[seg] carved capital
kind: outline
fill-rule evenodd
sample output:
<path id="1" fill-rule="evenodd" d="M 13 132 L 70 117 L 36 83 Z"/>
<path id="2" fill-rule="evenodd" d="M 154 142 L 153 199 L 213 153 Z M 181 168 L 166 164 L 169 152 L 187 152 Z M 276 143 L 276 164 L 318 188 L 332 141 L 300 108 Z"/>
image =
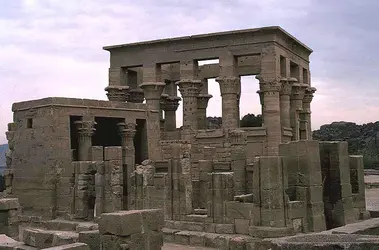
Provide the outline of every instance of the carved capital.
<path id="1" fill-rule="evenodd" d="M 129 123 L 118 123 L 117 125 L 119 130 L 119 134 L 122 138 L 131 139 L 131 141 L 134 137 L 136 132 L 136 124 L 132 122 L 127 122 Z"/>
<path id="2" fill-rule="evenodd" d="M 280 80 L 281 84 L 281 88 L 280 95 L 285 95 L 289 96 L 291 95 L 292 87 L 292 81 L 290 81 L 286 78 L 283 78 Z"/>
<path id="3" fill-rule="evenodd" d="M 106 94 L 108 98 L 109 101 L 125 102 L 128 100 L 129 94 L 129 86 L 109 86 L 104 89 L 109 93 Z"/>
<path id="4" fill-rule="evenodd" d="M 209 99 L 213 97 L 212 95 L 206 94 L 199 94 L 199 96 L 197 98 L 197 104 L 198 109 L 206 109 L 208 105 Z"/>
<path id="5" fill-rule="evenodd" d="M 306 88 L 310 86 L 304 84 L 294 83 L 293 85 L 292 83 L 292 87 L 291 98 L 293 100 L 303 100 L 305 93 Z"/>
<path id="6" fill-rule="evenodd" d="M 182 79 L 176 83 L 179 87 L 179 91 L 184 98 L 187 97 L 197 97 L 199 94 L 203 84 L 201 80 L 194 80 Z"/>
<path id="7" fill-rule="evenodd" d="M 139 87 L 143 90 L 145 99 L 148 100 L 160 100 L 161 96 L 161 95 L 166 84 L 163 82 L 145 82 L 139 85 Z"/>
<path id="8" fill-rule="evenodd" d="M 133 103 L 143 103 L 144 99 L 144 93 L 142 89 L 138 88 L 137 89 L 133 89 L 129 91 L 129 97 L 127 101 Z"/>
<path id="9" fill-rule="evenodd" d="M 313 87 L 309 87 L 305 89 L 305 92 L 303 100 L 304 103 L 311 103 L 313 99 L 314 95 L 314 93 L 315 93 L 317 89 Z"/>
<path id="10" fill-rule="evenodd" d="M 264 103 L 264 92 L 263 92 L 259 90 L 256 92 L 259 96 L 260 100 L 260 103 L 263 107 Z"/>
<path id="11" fill-rule="evenodd" d="M 179 101 L 182 99 L 180 97 L 172 96 L 167 96 L 169 95 L 165 96 L 163 100 L 161 100 L 161 109 L 163 109 L 165 111 L 176 111 L 179 105 Z"/>
<path id="12" fill-rule="evenodd" d="M 87 137 L 92 137 L 96 130 L 95 128 L 96 122 L 94 121 L 88 120 L 90 121 L 76 121 L 74 124 L 76 125 L 79 136 L 80 137 L 82 138 Z"/>
<path id="13" fill-rule="evenodd" d="M 240 94 L 241 89 L 240 78 L 238 77 L 220 77 L 216 78 L 216 80 L 219 84 L 220 86 L 220 90 L 221 96 L 227 94 L 236 94 L 236 95 Z"/>
<path id="14" fill-rule="evenodd" d="M 265 93 L 280 92 L 281 90 L 281 84 L 280 80 L 276 80 L 278 79 L 268 81 L 263 78 L 262 76 L 258 75 L 257 74 L 256 79 L 260 80 L 259 81 L 260 89 L 261 92 Z"/>

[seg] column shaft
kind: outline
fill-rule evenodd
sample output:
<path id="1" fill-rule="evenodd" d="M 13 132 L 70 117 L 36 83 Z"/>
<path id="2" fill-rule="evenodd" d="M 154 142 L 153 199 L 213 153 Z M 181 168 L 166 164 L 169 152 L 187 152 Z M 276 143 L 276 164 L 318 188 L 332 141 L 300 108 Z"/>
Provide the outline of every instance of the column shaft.
<path id="1" fill-rule="evenodd" d="M 210 98 L 212 98 L 212 95 L 204 94 L 200 94 L 197 99 L 198 111 L 198 129 L 207 129 L 208 127 L 206 113 L 207 108 L 208 104 Z"/>
<path id="2" fill-rule="evenodd" d="M 286 127 L 289 128 L 291 127 L 290 116 L 290 97 L 291 93 L 292 83 L 286 79 L 281 79 L 282 87 L 280 94 L 280 111 L 282 127 Z"/>
<path id="3" fill-rule="evenodd" d="M 233 129 L 238 128 L 239 124 L 239 111 L 238 106 L 239 108 L 238 100 L 239 102 L 238 94 L 240 90 L 240 77 L 219 77 L 215 79 L 220 84 L 220 90 L 222 98 L 222 124 L 224 129 Z"/>
<path id="4" fill-rule="evenodd" d="M 274 156 L 278 155 L 279 151 L 279 145 L 281 142 L 281 123 L 280 102 L 280 98 L 279 93 L 281 89 L 281 83 L 278 81 L 272 81 L 268 82 L 259 76 L 257 77 L 260 82 L 260 92 L 263 93 L 263 111 L 262 115 L 264 120 L 264 126 L 266 130 L 267 151 L 266 152 L 267 156 Z"/>
<path id="5" fill-rule="evenodd" d="M 179 101 L 182 99 L 180 97 L 172 96 L 166 96 L 162 102 L 161 104 L 161 108 L 165 111 L 165 118 L 164 127 L 164 131 L 175 131 L 176 129 L 176 111 L 179 105 Z"/>
<path id="6" fill-rule="evenodd" d="M 316 88 L 312 87 L 308 87 L 307 89 L 306 87 L 305 94 L 303 100 L 303 105 L 304 119 L 306 120 L 307 124 L 306 123 L 307 129 L 307 136 L 308 140 L 311 140 L 312 138 L 311 118 L 311 103 L 313 99 L 314 94 L 316 90 Z"/>
<path id="7" fill-rule="evenodd" d="M 306 85 L 295 83 L 292 85 L 291 102 L 291 126 L 293 131 L 293 135 L 292 140 L 296 141 L 301 139 L 300 138 L 300 113 L 303 109 L 303 101 L 304 93 L 306 86 Z"/>

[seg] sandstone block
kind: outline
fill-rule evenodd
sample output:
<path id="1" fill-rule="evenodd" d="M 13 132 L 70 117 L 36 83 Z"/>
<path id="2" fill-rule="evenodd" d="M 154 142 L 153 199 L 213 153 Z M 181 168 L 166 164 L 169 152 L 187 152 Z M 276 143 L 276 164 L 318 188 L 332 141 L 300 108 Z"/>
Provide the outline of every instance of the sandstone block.
<path id="1" fill-rule="evenodd" d="M 105 147 L 104 150 L 104 159 L 105 161 L 112 160 L 120 160 L 121 162 L 122 156 L 122 148 L 118 146 L 113 146 L 111 147 Z"/>
<path id="2" fill-rule="evenodd" d="M 92 250 L 87 244 L 83 243 L 74 243 L 70 244 L 64 245 L 48 248 L 44 248 L 44 250 L 90 250 L 90 249 Z"/>
<path id="3" fill-rule="evenodd" d="M 87 244 L 91 250 L 96 250 L 100 249 L 100 234 L 98 230 L 95 230 L 91 231 L 85 231 L 79 232 L 79 242 Z"/>
<path id="4" fill-rule="evenodd" d="M 17 198 L 3 198 L 1 199 L 0 200 L 0 212 L 1 210 L 5 210 L 18 209 L 19 207 L 19 202 Z"/>

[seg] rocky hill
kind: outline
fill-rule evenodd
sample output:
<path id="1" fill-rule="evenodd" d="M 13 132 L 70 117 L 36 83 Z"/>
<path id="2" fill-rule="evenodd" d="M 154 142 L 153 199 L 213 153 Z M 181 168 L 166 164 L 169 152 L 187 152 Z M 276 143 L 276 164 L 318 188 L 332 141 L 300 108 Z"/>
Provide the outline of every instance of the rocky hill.
<path id="1" fill-rule="evenodd" d="M 340 140 L 347 141 L 349 145 L 349 154 L 360 154 L 364 156 L 365 168 L 379 168 L 379 121 L 373 123 L 369 123 L 361 125 L 351 122 L 339 121 L 341 122 L 334 122 L 330 124 L 322 125 L 319 130 L 313 131 L 313 139 L 327 141 L 336 141 Z"/>

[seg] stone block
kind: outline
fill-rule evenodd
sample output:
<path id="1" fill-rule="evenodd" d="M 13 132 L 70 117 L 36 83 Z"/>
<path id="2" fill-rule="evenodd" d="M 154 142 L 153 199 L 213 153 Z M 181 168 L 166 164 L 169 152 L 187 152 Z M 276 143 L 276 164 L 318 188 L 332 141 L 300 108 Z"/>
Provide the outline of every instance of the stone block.
<path id="1" fill-rule="evenodd" d="M 254 209 L 254 204 L 252 203 L 231 202 L 230 202 L 226 202 L 226 213 L 227 217 L 234 219 L 238 218 L 239 219 L 250 219 L 252 213 L 252 209 Z"/>
<path id="2" fill-rule="evenodd" d="M 233 234 L 234 232 L 234 225 L 232 224 L 216 224 L 215 228 L 216 232 L 216 233 L 223 234 Z"/>
<path id="3" fill-rule="evenodd" d="M 99 221 L 99 229 L 101 234 L 111 234 L 121 236 L 126 236 L 138 233 L 155 230 L 159 230 L 163 227 L 164 223 L 164 217 L 162 211 L 158 209 L 148 209 L 144 210 L 140 210 L 120 211 L 112 213 L 106 213 L 101 215 Z"/>
<path id="4" fill-rule="evenodd" d="M 48 248 L 44 248 L 44 250 L 91 250 L 89 249 L 93 250 L 87 244 L 83 243 L 74 243 L 70 244 L 64 245 Z"/>
<path id="5" fill-rule="evenodd" d="M 91 250 L 99 250 L 100 248 L 100 235 L 99 230 L 94 230 L 90 231 L 83 231 L 79 232 L 79 242 L 87 244 Z"/>
<path id="6" fill-rule="evenodd" d="M 119 146 L 113 146 L 109 147 L 104 147 L 104 159 L 105 161 L 112 160 L 122 160 L 122 148 Z"/>
<path id="7" fill-rule="evenodd" d="M 140 233 L 143 231 L 142 224 L 142 220 L 140 210 L 131 210 L 129 211 L 121 211 L 110 213 L 104 213 L 100 216 L 99 223 L 99 230 L 101 234 L 111 234 L 119 236 L 127 236 L 133 234 Z"/>
<path id="8" fill-rule="evenodd" d="M 234 221 L 235 229 L 235 233 L 239 234 L 243 234 L 248 235 L 249 233 L 250 220 L 246 219 L 235 219 Z"/>
<path id="9" fill-rule="evenodd" d="M 122 237 L 114 235 L 105 235 L 101 234 L 100 236 L 101 246 L 100 244 L 100 249 L 122 249 L 121 246 L 129 246 L 131 242 L 131 238 L 130 236 L 124 237 Z M 123 248 L 126 249 L 131 249 L 129 248 Z"/>
<path id="10" fill-rule="evenodd" d="M 0 199 L 0 211 L 15 209 L 18 209 L 19 207 L 19 202 L 17 198 L 4 198 Z"/>
<path id="11" fill-rule="evenodd" d="M 190 235 L 189 231 L 181 231 L 176 233 L 175 232 L 174 239 L 175 243 L 185 245 L 189 245 L 190 241 Z"/>
<path id="12" fill-rule="evenodd" d="M 104 159 L 104 150 L 102 146 L 92 146 L 91 151 L 92 161 L 103 161 Z"/>

